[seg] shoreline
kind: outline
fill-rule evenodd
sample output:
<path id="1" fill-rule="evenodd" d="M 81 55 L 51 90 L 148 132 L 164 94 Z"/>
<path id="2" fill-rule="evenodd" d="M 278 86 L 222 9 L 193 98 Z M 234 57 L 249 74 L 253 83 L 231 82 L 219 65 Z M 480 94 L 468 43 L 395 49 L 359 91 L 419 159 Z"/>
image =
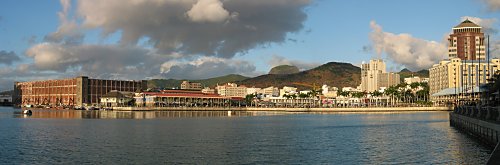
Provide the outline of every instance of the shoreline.
<path id="1" fill-rule="evenodd" d="M 113 111 L 256 111 L 279 112 L 404 112 L 427 111 L 452 111 L 454 107 L 369 107 L 347 108 L 266 108 L 244 107 L 113 107 Z"/>

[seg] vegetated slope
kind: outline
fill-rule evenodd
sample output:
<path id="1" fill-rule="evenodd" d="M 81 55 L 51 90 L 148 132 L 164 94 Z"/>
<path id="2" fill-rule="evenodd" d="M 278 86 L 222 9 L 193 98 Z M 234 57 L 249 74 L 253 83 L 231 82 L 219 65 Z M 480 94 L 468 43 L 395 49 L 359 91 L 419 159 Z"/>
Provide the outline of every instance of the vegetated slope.
<path id="1" fill-rule="evenodd" d="M 321 85 L 325 84 L 330 86 L 339 87 L 339 88 L 348 86 L 353 87 L 357 87 L 360 83 L 360 75 L 361 69 L 358 67 L 348 63 L 332 62 L 328 63 L 315 68 L 297 73 L 291 74 L 280 75 L 272 74 L 263 75 L 256 77 L 247 79 L 237 82 L 238 84 L 247 86 L 248 87 L 258 87 L 263 88 L 273 86 L 280 88 L 284 86 L 290 86 L 297 87 L 300 89 L 312 89 L 311 85 L 316 85 L 316 87 L 321 87 Z M 300 85 L 298 84 L 310 84 L 308 85 Z"/>
<path id="2" fill-rule="evenodd" d="M 281 65 L 279 66 L 273 67 L 269 72 L 269 74 L 292 74 L 300 72 L 300 71 L 296 66 L 286 65 Z"/>
<path id="3" fill-rule="evenodd" d="M 199 82 L 203 84 L 203 86 L 212 87 L 214 87 L 217 83 L 221 84 L 229 82 L 234 82 L 243 80 L 249 78 L 244 76 L 235 74 L 231 74 L 229 75 L 207 79 L 195 80 L 188 80 L 186 81 L 195 82 Z M 168 79 L 151 79 L 153 80 L 148 80 L 148 88 L 179 88 L 181 83 L 186 80 Z"/>
<path id="4" fill-rule="evenodd" d="M 429 76 L 429 71 L 424 69 L 425 70 L 421 70 L 417 72 L 413 72 L 405 68 L 406 69 L 403 69 L 399 72 L 400 76 L 401 82 L 404 82 L 404 78 L 412 77 L 413 76 L 417 76 L 421 78 L 428 78 Z"/>

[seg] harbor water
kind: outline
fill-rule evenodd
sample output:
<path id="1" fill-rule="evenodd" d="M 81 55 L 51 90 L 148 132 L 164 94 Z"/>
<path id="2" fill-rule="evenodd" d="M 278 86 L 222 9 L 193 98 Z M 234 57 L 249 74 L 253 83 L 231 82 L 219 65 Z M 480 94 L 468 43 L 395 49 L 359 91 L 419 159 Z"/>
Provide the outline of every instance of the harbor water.
<path id="1" fill-rule="evenodd" d="M 31 116 L 20 114 L 21 110 L 8 107 L 0 107 L 0 164 L 161 164 L 344 164 L 485 164 L 492 150 L 474 139 L 450 126 L 448 112 L 358 113 L 285 113 L 208 111 L 136 112 L 45 110 L 34 110 Z"/>

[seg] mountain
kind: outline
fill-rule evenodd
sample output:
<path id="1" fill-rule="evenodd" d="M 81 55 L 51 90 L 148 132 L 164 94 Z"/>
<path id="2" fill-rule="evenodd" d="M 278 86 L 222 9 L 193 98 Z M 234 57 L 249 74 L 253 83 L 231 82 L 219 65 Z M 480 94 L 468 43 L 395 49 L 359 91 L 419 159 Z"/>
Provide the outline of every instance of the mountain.
<path id="1" fill-rule="evenodd" d="M 286 65 L 281 65 L 279 66 L 274 67 L 270 70 L 269 74 L 292 74 L 300 72 L 300 71 L 296 66 Z"/>
<path id="2" fill-rule="evenodd" d="M 406 69 L 403 69 L 399 72 L 401 81 L 402 83 L 404 80 L 404 78 L 412 77 L 413 76 L 417 76 L 423 78 L 428 78 L 429 76 L 429 71 L 424 69 L 425 70 L 421 70 L 417 72 L 413 72 L 405 68 Z"/>
<path id="3" fill-rule="evenodd" d="M 242 81 L 240 80 L 248 79 L 248 77 L 243 76 L 235 74 L 229 74 L 231 75 L 222 76 L 213 78 L 197 80 L 188 80 L 182 79 L 184 80 L 170 79 L 156 79 L 148 80 L 148 88 L 179 88 L 182 81 L 198 82 L 203 84 L 204 86 L 213 87 L 218 83 L 221 84 L 231 82 Z"/>
<path id="4" fill-rule="evenodd" d="M 300 91 L 300 89 L 311 89 L 315 85 L 319 87 L 324 84 L 331 86 L 338 87 L 347 87 L 345 86 L 357 87 L 360 83 L 360 75 L 361 69 L 358 67 L 348 63 L 332 62 L 328 63 L 315 68 L 297 73 L 282 75 L 284 74 L 269 74 L 243 80 L 235 83 L 240 85 L 244 85 L 248 87 L 258 87 L 263 88 L 273 86 L 280 88 L 284 86 L 289 86 L 298 87 Z"/>

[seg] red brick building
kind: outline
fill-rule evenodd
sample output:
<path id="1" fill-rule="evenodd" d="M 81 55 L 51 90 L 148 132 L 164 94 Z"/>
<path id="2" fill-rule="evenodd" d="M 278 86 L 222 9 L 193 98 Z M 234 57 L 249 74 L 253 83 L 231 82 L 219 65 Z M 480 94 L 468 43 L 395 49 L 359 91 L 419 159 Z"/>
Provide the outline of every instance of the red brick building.
<path id="1" fill-rule="evenodd" d="M 462 60 L 484 60 L 486 56 L 485 39 L 483 31 L 482 33 L 482 28 L 478 25 L 474 23 L 469 20 L 466 20 L 461 23 L 453 28 L 453 33 L 448 37 L 449 45 L 449 58 L 459 58 Z"/>
<path id="2" fill-rule="evenodd" d="M 19 82 L 15 83 L 13 100 L 15 104 L 20 106 L 31 105 L 43 105 L 58 106 L 62 105 L 73 106 L 81 106 L 85 104 L 90 105 L 97 105 L 100 101 L 100 97 L 106 94 L 112 90 L 131 92 L 147 89 L 147 80 L 137 81 L 111 80 L 92 79 L 83 76 L 74 78 L 55 80 L 49 80 L 25 82 Z"/>

